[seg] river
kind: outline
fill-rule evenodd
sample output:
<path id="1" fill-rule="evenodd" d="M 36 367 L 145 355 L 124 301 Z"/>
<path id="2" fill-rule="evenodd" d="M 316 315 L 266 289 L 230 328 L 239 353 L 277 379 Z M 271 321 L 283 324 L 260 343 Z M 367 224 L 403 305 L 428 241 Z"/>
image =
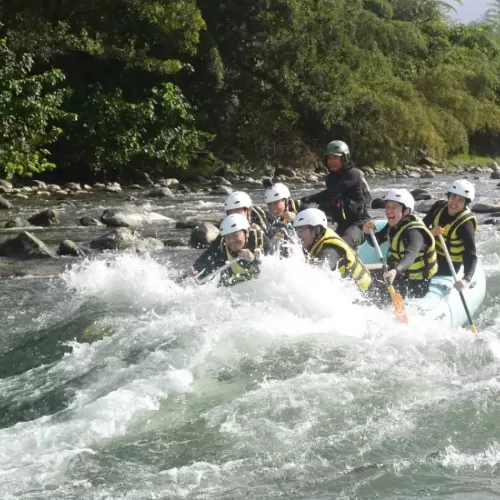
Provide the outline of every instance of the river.
<path id="1" fill-rule="evenodd" d="M 425 318 L 414 318 L 409 325 L 394 324 L 391 312 L 352 304 L 355 292 L 329 273 L 307 267 L 299 258 L 284 260 L 266 257 L 260 279 L 231 289 L 217 289 L 215 285 L 181 288 L 171 279 L 201 252 L 186 247 L 168 248 L 152 256 L 117 253 L 85 259 L 67 258 L 22 263 L 26 275 L 0 281 L 0 499 L 18 500 L 277 499 L 353 500 L 434 498 L 454 500 L 493 499 L 500 495 L 500 353 L 498 348 L 500 279 L 500 236 L 495 226 L 479 226 L 478 249 L 488 279 L 486 300 L 476 316 L 478 339 L 466 329 L 451 331 Z M 128 202 L 94 197 L 74 199 L 75 205 L 59 209 L 61 224 L 35 233 L 52 245 L 64 238 L 85 241 L 106 229 L 78 227 L 76 220 L 82 215 L 99 216 L 104 208 Z M 220 213 L 224 196 L 186 194 L 182 200 L 155 201 L 154 211 L 181 220 L 189 215 Z M 407 178 L 392 184 L 399 187 L 425 187 L 440 197 L 451 177 L 440 176 L 430 182 Z M 495 181 L 480 173 L 475 181 L 479 200 L 495 198 Z M 22 217 L 56 202 L 29 200 L 13 210 Z M 370 179 L 374 197 L 383 195 L 390 181 Z M 189 230 L 162 229 L 158 236 L 187 238 Z M 262 188 L 249 191 L 256 202 L 263 198 Z M 2 230 L 0 240 L 17 232 Z M 301 187 L 298 194 L 312 191 Z"/>

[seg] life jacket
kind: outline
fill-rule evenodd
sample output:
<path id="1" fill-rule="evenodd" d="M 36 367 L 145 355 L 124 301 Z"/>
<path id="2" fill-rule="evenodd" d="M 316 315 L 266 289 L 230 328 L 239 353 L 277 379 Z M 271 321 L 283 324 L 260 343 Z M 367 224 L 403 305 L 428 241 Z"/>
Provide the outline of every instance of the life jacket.
<path id="1" fill-rule="evenodd" d="M 458 237 L 457 232 L 460 227 L 468 221 L 472 221 L 474 225 L 474 232 L 478 229 L 477 219 L 467 207 L 462 212 L 458 213 L 453 221 L 445 226 L 444 225 L 443 236 L 452 261 L 460 263 L 463 262 L 463 259 L 465 248 L 462 240 Z M 438 207 L 433 222 L 433 227 L 437 227 L 439 225 L 440 219 L 443 213 L 447 208 L 448 202 L 444 199 Z M 436 251 L 439 256 L 445 256 L 440 240 L 436 238 Z"/>
<path id="2" fill-rule="evenodd" d="M 238 262 L 235 262 L 231 267 L 222 273 L 220 283 L 226 286 L 230 286 L 255 278 L 259 275 L 260 270 L 256 263 L 253 262 L 244 267 Z M 257 229 L 249 229 L 248 233 L 247 248 L 254 253 L 256 249 L 263 250 L 264 244 L 263 232 Z M 225 255 L 228 261 L 233 260 L 234 258 L 229 249 L 223 237 L 221 240 L 221 250 Z"/>
<path id="3" fill-rule="evenodd" d="M 333 247 L 341 253 L 341 259 L 339 260 L 338 269 L 342 278 L 352 278 L 357 284 L 362 291 L 366 291 L 369 287 L 371 283 L 371 276 L 368 270 L 359 257 L 349 245 L 331 229 L 327 228 L 323 236 L 314 244 L 309 252 L 311 258 L 318 258 L 322 250 L 326 246 Z"/>
<path id="4" fill-rule="evenodd" d="M 251 223 L 254 223 L 260 226 L 260 228 L 267 234 L 270 229 L 270 224 L 267 220 L 265 212 L 262 208 L 258 207 L 251 207 Z"/>
<path id="5" fill-rule="evenodd" d="M 423 233 L 428 244 L 427 250 L 419 252 L 415 260 L 404 273 L 405 277 L 410 280 L 419 280 L 428 279 L 435 275 L 438 269 L 435 242 L 434 237 L 419 218 L 414 215 L 410 215 L 402 220 L 396 228 L 390 228 L 387 234 L 389 243 L 389 252 L 395 268 L 402 259 L 406 250 L 404 246 L 403 237 L 404 233 L 409 230 L 415 228 Z"/>
<path id="6" fill-rule="evenodd" d="M 301 207 L 302 204 L 301 204 L 300 200 L 294 200 L 290 198 L 288 201 L 286 210 L 293 213 L 297 214 L 300 211 Z"/>

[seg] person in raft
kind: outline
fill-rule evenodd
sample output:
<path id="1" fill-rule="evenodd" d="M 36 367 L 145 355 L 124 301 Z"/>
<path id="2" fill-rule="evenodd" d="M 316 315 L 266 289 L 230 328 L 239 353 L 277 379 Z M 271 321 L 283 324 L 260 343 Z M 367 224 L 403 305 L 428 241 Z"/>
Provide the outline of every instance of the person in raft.
<path id="1" fill-rule="evenodd" d="M 268 254 L 270 250 L 270 242 L 261 229 L 257 227 L 251 228 L 247 216 L 240 214 L 230 214 L 223 219 L 220 228 L 220 239 L 218 245 L 210 245 L 194 263 L 190 275 L 202 278 L 221 268 L 228 262 L 235 260 L 233 265 L 221 273 L 219 285 L 226 286 L 231 286 L 241 282 L 256 278 L 260 273 L 260 253 Z"/>
<path id="2" fill-rule="evenodd" d="M 326 190 L 300 199 L 305 205 L 316 204 L 337 224 L 336 231 L 339 236 L 354 249 L 364 241 L 364 235 L 362 229 L 364 223 L 369 220 L 368 208 L 371 201 L 371 196 L 368 185 L 362 172 L 352 165 L 348 145 L 341 141 L 333 141 L 328 144 L 324 156 L 324 163 L 329 171 L 326 181 Z"/>
<path id="3" fill-rule="evenodd" d="M 273 226 L 275 222 L 276 218 L 273 214 L 258 207 L 253 206 L 251 198 L 247 193 L 240 191 L 235 191 L 227 197 L 224 203 L 224 208 L 226 215 L 238 213 L 246 216 L 252 228 L 258 226 L 265 233 L 267 237 L 271 237 L 274 233 Z"/>
<path id="4" fill-rule="evenodd" d="M 475 198 L 475 189 L 472 183 L 467 180 L 455 180 L 449 188 L 447 194 L 447 200 L 440 200 L 435 203 L 423 219 L 425 226 L 430 228 L 434 236 L 442 235 L 451 258 L 454 269 L 458 273 L 463 264 L 464 277 L 455 283 L 455 288 L 460 291 L 464 290 L 472 280 L 477 264 L 477 258 L 475 236 L 478 226 L 477 219 L 467 207 Z M 451 274 L 440 240 L 436 237 L 436 245 L 438 269 L 437 274 L 441 275 L 450 276 Z"/>
<path id="5" fill-rule="evenodd" d="M 326 261 L 331 270 L 338 270 L 343 278 L 353 279 L 361 291 L 366 292 L 372 283 L 370 273 L 354 250 L 336 233 L 328 227 L 326 214 L 317 208 L 308 208 L 298 213 L 294 221 L 294 227 L 307 257 L 312 264 L 321 264 Z"/>
<path id="6" fill-rule="evenodd" d="M 406 189 L 391 189 L 384 198 L 387 223 L 381 231 L 374 233 L 379 244 L 387 240 L 389 244 L 388 271 L 383 275 L 386 282 L 393 284 L 396 290 L 405 298 L 420 298 L 425 296 L 429 290 L 430 279 L 435 275 L 438 269 L 435 242 L 434 237 L 421 220 L 412 213 L 414 209 L 414 198 Z M 363 232 L 367 234 L 376 228 L 373 221 L 368 221 L 363 227 Z M 368 244 L 373 245 L 370 238 Z"/>
<path id="7" fill-rule="evenodd" d="M 265 190 L 264 197 L 265 202 L 267 205 L 268 209 L 280 222 L 287 223 L 293 222 L 297 213 L 301 210 L 301 201 L 292 199 L 289 188 L 284 183 L 276 183 Z"/>

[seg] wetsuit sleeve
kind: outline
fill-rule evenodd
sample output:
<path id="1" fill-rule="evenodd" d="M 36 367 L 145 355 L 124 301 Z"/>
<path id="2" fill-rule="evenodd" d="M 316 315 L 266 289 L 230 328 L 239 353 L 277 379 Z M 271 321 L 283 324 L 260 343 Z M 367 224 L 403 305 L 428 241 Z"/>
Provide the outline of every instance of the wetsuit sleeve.
<path id="1" fill-rule="evenodd" d="M 406 250 L 403 257 L 399 263 L 395 268 L 398 273 L 404 273 L 415 260 L 417 258 L 417 254 L 423 250 L 425 246 L 425 239 L 423 235 L 420 230 L 416 229 L 410 229 L 405 236 L 405 248 Z"/>
<path id="2" fill-rule="evenodd" d="M 422 220 L 424 225 L 428 228 L 433 228 L 434 219 L 436 214 L 437 208 L 437 207 L 440 202 L 439 201 L 434 204 L 426 214 Z"/>
<path id="3" fill-rule="evenodd" d="M 383 243 L 387 240 L 387 234 L 389 229 L 389 225 L 387 224 L 386 224 L 383 229 L 377 232 L 375 232 L 375 236 L 377 241 L 379 245 Z M 365 239 L 371 247 L 374 247 L 372 240 L 370 236 L 371 235 L 367 235 L 366 239 Z"/>
<path id="4" fill-rule="evenodd" d="M 221 236 L 219 235 L 216 239 L 195 261 L 192 267 L 200 273 L 204 270 L 204 274 L 208 274 L 214 271 L 226 263 L 221 256 L 220 249 Z"/>
<path id="5" fill-rule="evenodd" d="M 464 244 L 464 279 L 470 282 L 474 274 L 478 260 L 476 251 L 475 236 L 474 225 L 472 221 L 468 221 L 457 229 L 457 234 Z"/>
<path id="6" fill-rule="evenodd" d="M 340 258 L 339 253 L 335 249 L 331 247 L 326 247 L 328 248 L 324 248 L 318 256 L 318 260 L 320 263 L 327 262 L 331 270 L 336 270 L 338 262 Z"/>
<path id="7" fill-rule="evenodd" d="M 304 205 L 314 204 L 323 205 L 328 202 L 329 198 L 328 191 L 324 190 L 317 193 L 304 197 L 300 199 L 301 206 L 301 210 L 308 208 Z"/>

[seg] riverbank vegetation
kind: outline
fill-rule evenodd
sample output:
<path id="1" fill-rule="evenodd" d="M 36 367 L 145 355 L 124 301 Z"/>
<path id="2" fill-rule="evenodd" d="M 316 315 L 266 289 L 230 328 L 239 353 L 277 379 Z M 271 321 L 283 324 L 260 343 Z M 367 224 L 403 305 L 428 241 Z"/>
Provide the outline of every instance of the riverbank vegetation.
<path id="1" fill-rule="evenodd" d="M 201 171 L 225 165 L 259 166 L 268 163 L 305 167 L 314 165 L 325 143 L 335 138 L 349 142 L 356 163 L 396 165 L 426 155 L 442 160 L 462 153 L 495 157 L 500 155 L 500 17 L 493 7 L 483 22 L 471 25 L 452 24 L 449 17 L 454 1 L 406 0 L 50 0 L 44 2 L 0 0 L 0 176 L 31 175 L 52 169 L 57 177 L 77 179 L 132 178 L 140 171 L 158 175 L 180 168 Z"/>

